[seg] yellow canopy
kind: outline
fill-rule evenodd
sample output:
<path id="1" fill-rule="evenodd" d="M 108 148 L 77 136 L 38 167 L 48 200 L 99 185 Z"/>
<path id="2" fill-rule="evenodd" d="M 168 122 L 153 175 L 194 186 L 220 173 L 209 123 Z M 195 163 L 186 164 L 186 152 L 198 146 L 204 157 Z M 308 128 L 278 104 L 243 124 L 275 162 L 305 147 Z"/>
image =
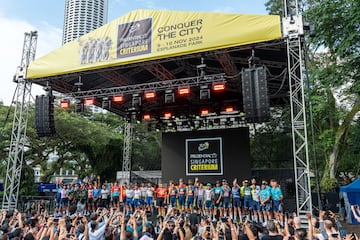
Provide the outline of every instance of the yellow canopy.
<path id="1" fill-rule="evenodd" d="M 137 10 L 129 13 L 65 45 L 30 63 L 27 72 L 27 79 L 47 77 L 71 73 L 123 65 L 140 62 L 190 54 L 272 40 L 281 38 L 280 16 L 268 15 L 230 14 L 216 13 L 149 10 Z"/>

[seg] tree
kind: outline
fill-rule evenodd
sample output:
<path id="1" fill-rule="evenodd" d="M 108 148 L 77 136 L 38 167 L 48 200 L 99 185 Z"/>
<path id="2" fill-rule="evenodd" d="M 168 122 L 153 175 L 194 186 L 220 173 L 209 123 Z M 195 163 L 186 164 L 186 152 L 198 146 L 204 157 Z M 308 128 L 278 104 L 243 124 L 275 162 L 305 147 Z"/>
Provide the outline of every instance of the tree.
<path id="1" fill-rule="evenodd" d="M 360 110 L 360 80 L 359 82 L 360 71 L 358 67 L 360 64 L 360 58 L 359 54 L 360 44 L 359 24 L 360 20 L 360 6 L 356 1 L 348 0 L 319 0 L 317 1 L 309 0 L 300 2 L 307 8 L 302 8 L 304 16 L 314 24 L 317 33 L 315 38 L 309 38 L 307 39 L 310 50 L 309 60 L 310 80 L 313 84 L 311 94 L 311 98 L 314 108 L 314 114 L 315 132 L 317 143 L 317 149 L 322 153 L 322 157 L 325 161 L 322 178 L 322 188 L 332 188 L 337 174 L 337 170 L 340 166 L 349 141 L 349 130 L 353 125 L 357 114 Z M 267 8 L 275 13 L 279 2 L 278 0 L 270 0 L 267 4 Z"/>

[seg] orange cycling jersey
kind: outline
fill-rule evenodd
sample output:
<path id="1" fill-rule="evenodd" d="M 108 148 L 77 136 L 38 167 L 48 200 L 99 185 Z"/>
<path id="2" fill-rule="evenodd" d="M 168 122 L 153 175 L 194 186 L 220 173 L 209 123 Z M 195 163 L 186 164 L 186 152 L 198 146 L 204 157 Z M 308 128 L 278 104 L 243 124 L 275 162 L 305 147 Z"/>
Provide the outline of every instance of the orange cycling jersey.
<path id="1" fill-rule="evenodd" d="M 156 191 L 158 199 L 159 198 L 165 198 L 167 191 L 167 189 L 165 188 L 158 188 Z"/>

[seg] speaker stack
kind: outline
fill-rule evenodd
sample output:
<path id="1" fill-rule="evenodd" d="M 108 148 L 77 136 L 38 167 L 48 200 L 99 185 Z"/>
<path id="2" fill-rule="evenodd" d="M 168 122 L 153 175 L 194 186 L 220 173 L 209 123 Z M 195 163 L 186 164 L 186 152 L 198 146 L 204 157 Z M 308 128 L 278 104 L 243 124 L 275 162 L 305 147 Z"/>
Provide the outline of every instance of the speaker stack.
<path id="1" fill-rule="evenodd" d="M 42 95 L 40 96 L 36 96 L 35 103 L 35 125 L 36 131 L 39 137 L 42 137 L 53 136 L 55 133 L 54 110 L 54 97 L 52 96 L 46 95 Z"/>
<path id="2" fill-rule="evenodd" d="M 242 70 L 242 83 L 243 105 L 245 114 L 245 118 L 247 122 L 255 123 L 259 123 L 267 121 L 270 118 L 269 101 L 267 84 L 266 69 L 263 65 L 260 67 L 253 67 Z"/>

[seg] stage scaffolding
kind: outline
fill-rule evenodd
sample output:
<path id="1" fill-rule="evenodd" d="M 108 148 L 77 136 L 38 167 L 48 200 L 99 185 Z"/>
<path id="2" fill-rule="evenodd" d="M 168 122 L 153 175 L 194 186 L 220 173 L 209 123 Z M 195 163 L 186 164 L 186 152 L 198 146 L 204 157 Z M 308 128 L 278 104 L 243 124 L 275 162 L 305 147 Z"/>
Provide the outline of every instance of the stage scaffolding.
<path id="1" fill-rule="evenodd" d="M 311 212 L 312 208 L 309 169 L 308 141 L 306 123 L 306 110 L 304 90 L 304 80 L 303 76 L 304 66 L 302 44 L 302 40 L 304 36 L 302 18 L 298 11 L 298 4 L 296 0 L 295 8 L 290 11 L 286 0 L 285 1 L 285 16 L 283 19 L 283 37 L 287 47 L 287 63 L 289 84 L 293 145 L 294 167 L 296 186 L 297 211 L 300 216 L 305 216 L 306 212 Z M 3 208 L 10 209 L 16 208 L 17 203 L 23 157 L 24 145 L 24 141 L 26 141 L 26 129 L 31 87 L 31 83 L 24 79 L 26 67 L 30 60 L 34 59 L 37 35 L 35 32 L 25 34 L 24 51 L 21 66 L 21 74 L 17 74 L 16 80 L 18 84 L 17 91 L 17 103 L 15 111 L 9 155 L 5 187 L 5 193 L 3 201 Z M 221 82 L 228 82 L 226 74 L 212 74 L 178 79 L 171 79 L 167 74 L 165 79 L 153 82 L 123 86 L 111 88 L 102 88 L 85 91 L 78 91 L 66 94 L 70 97 L 76 98 L 97 97 L 105 97 L 112 96 L 116 94 L 135 94 L 147 90 L 161 90 L 174 89 L 185 86 L 199 86 L 206 84 Z M 132 116 L 130 120 L 125 123 L 124 130 L 123 174 L 126 179 L 130 179 L 131 167 L 131 156 L 133 133 L 134 129 Z M 224 64 L 230 61 L 229 56 L 223 52 L 216 58 Z M 226 70 L 227 74 L 235 72 L 235 66 L 227 66 Z M 163 67 L 157 66 L 157 74 Z M 112 79 L 119 80 L 116 76 L 110 78 Z M 154 73 L 154 69 L 147 70 Z"/>

